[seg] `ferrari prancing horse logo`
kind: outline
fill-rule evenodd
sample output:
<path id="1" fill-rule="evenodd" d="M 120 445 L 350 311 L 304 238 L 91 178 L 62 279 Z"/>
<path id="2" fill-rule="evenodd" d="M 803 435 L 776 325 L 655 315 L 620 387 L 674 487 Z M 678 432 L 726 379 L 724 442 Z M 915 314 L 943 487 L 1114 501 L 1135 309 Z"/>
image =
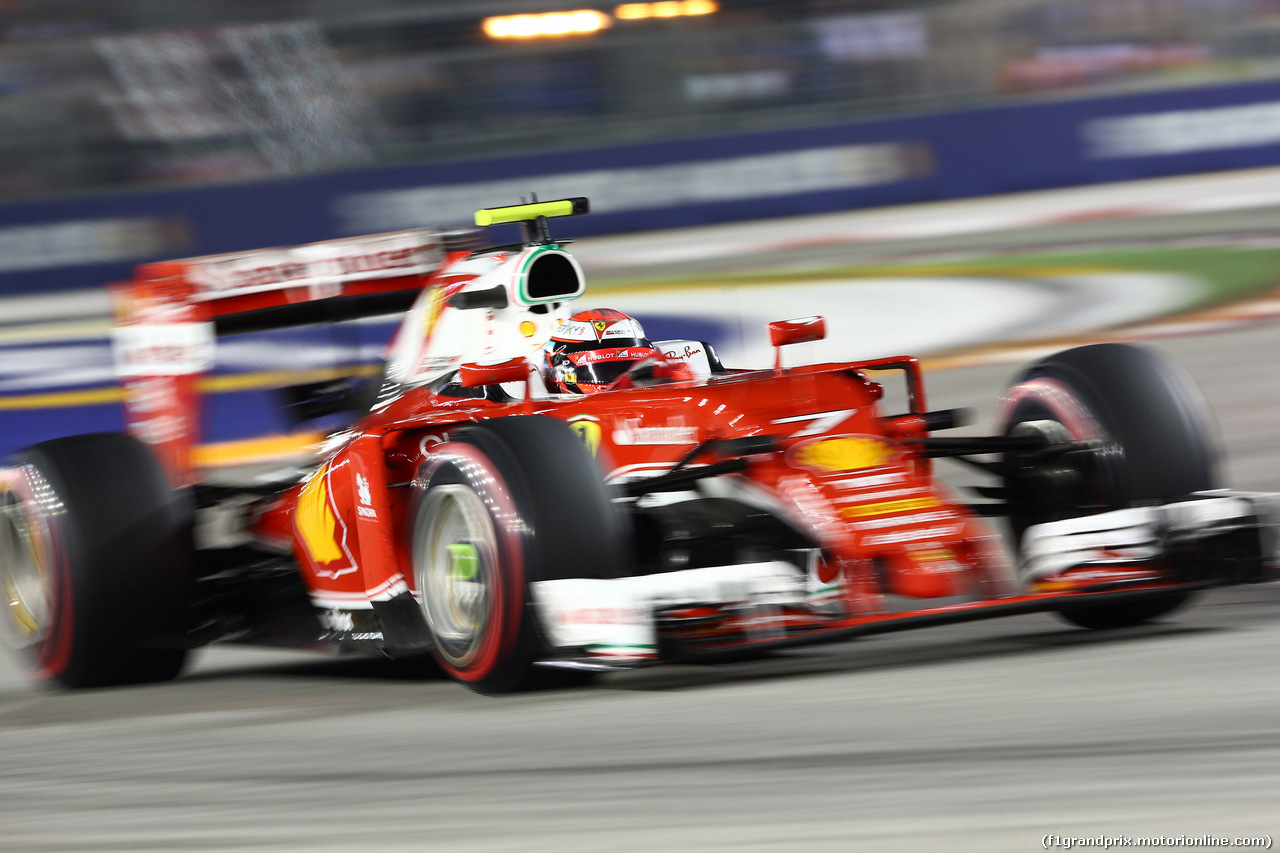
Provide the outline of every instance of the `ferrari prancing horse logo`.
<path id="1" fill-rule="evenodd" d="M 601 439 L 602 429 L 594 419 L 582 418 L 569 422 L 569 425 L 578 435 L 593 455 L 597 454 Z"/>

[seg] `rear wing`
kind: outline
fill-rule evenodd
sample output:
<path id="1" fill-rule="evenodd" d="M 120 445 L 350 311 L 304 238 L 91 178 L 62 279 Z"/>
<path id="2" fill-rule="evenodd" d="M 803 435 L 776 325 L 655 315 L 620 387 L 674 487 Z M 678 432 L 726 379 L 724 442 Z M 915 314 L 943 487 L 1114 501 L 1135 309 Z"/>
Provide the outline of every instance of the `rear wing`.
<path id="1" fill-rule="evenodd" d="M 152 447 L 177 485 L 194 482 L 192 450 L 201 441 L 200 379 L 213 369 L 216 338 L 221 335 L 362 318 L 406 310 L 440 269 L 473 249 L 473 232 L 424 228 L 377 235 L 139 265 L 130 282 L 113 285 L 113 356 L 123 392 L 126 429 Z"/>

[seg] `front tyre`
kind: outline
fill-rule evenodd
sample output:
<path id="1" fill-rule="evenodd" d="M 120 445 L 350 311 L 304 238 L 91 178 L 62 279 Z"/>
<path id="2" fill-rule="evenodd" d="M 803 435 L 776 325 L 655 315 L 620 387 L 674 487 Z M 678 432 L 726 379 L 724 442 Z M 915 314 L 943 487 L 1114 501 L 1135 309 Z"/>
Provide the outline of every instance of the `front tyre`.
<path id="1" fill-rule="evenodd" d="M 415 482 L 419 492 L 413 515 L 412 556 L 416 586 L 439 663 L 452 677 L 483 693 L 499 693 L 544 686 L 564 681 L 562 674 L 534 666 L 547 649 L 538 632 L 529 594 L 532 582 L 561 577 L 609 577 L 621 574 L 625 557 L 623 528 L 590 451 L 566 424 L 542 416 L 517 416 L 491 420 L 462 429 L 452 440 L 434 447 Z"/>
<path id="2" fill-rule="evenodd" d="M 23 451 L 0 477 L 0 601 L 5 639 L 22 654 L 35 678 L 71 688 L 163 681 L 174 678 L 183 666 L 187 650 L 175 647 L 184 630 L 193 561 L 190 515 L 184 499 L 170 488 L 164 473 L 148 447 L 123 434 L 99 434 L 52 440 Z"/>
<path id="3" fill-rule="evenodd" d="M 1009 388 L 997 412 L 997 431 L 1005 435 L 1040 434 L 1052 441 L 1098 441 L 1101 447 L 1092 453 L 1022 464 L 1015 454 L 1005 458 L 1018 473 L 1007 482 L 1011 502 L 1020 508 L 1010 519 L 1016 541 L 1031 524 L 1138 505 L 1151 500 L 1172 498 L 1215 487 L 1217 454 L 1211 415 L 1195 383 L 1176 365 L 1151 351 L 1124 344 L 1108 343 L 1069 349 L 1046 358 L 1027 369 Z M 1070 623 L 1089 628 L 1113 628 L 1138 624 L 1168 613 L 1186 601 L 1187 593 L 1173 592 L 1114 604 L 1062 609 L 1059 614 Z"/>

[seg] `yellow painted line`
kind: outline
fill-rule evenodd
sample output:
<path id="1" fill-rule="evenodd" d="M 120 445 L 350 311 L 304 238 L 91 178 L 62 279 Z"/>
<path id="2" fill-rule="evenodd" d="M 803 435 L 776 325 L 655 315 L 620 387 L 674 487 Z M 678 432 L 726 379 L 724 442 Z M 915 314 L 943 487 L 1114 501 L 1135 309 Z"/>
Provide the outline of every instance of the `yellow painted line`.
<path id="1" fill-rule="evenodd" d="M 381 369 L 373 364 L 351 369 L 322 369 L 307 371 L 272 371 L 224 376 L 207 377 L 200 382 L 199 388 L 202 393 L 219 393 L 276 388 L 288 385 L 327 381 L 348 376 L 376 376 Z M 0 410 L 16 410 L 73 407 L 78 406 L 116 404 L 122 401 L 122 390 L 118 387 L 102 388 L 8 396 L 0 396 Z"/>
<path id="2" fill-rule="evenodd" d="M 219 393 L 246 390 L 256 390 L 281 387 L 289 385 L 329 381 L 349 376 L 361 376 L 368 377 L 377 375 L 382 369 L 374 364 L 343 369 L 320 369 L 305 371 L 272 371 L 207 377 L 201 380 L 199 387 L 203 393 Z"/>
<path id="3" fill-rule="evenodd" d="M 118 387 L 61 392 L 54 392 L 0 397 L 0 410 L 41 409 L 119 403 L 122 398 L 122 392 Z"/>
<path id="4" fill-rule="evenodd" d="M 307 432 L 199 445 L 191 451 L 191 460 L 194 467 L 207 468 L 249 463 L 311 452 L 327 436 L 320 432 Z"/>

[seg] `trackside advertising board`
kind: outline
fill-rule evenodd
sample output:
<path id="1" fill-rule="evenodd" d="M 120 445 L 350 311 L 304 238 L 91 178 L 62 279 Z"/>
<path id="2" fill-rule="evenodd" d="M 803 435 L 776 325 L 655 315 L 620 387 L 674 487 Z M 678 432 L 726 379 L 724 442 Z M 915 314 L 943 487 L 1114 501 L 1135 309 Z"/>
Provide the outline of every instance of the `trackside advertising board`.
<path id="1" fill-rule="evenodd" d="M 500 158 L 369 169 L 250 184 L 112 194 L 0 205 L 0 294 L 94 287 L 127 277 L 135 263 L 307 242 L 429 225 L 466 224 L 475 209 L 512 203 L 532 191 L 543 198 L 589 196 L 594 215 L 564 221 L 556 233 L 569 237 L 822 212 L 1268 165 L 1280 163 L 1280 81 L 1086 99 L 1000 106 L 801 129 Z"/>

